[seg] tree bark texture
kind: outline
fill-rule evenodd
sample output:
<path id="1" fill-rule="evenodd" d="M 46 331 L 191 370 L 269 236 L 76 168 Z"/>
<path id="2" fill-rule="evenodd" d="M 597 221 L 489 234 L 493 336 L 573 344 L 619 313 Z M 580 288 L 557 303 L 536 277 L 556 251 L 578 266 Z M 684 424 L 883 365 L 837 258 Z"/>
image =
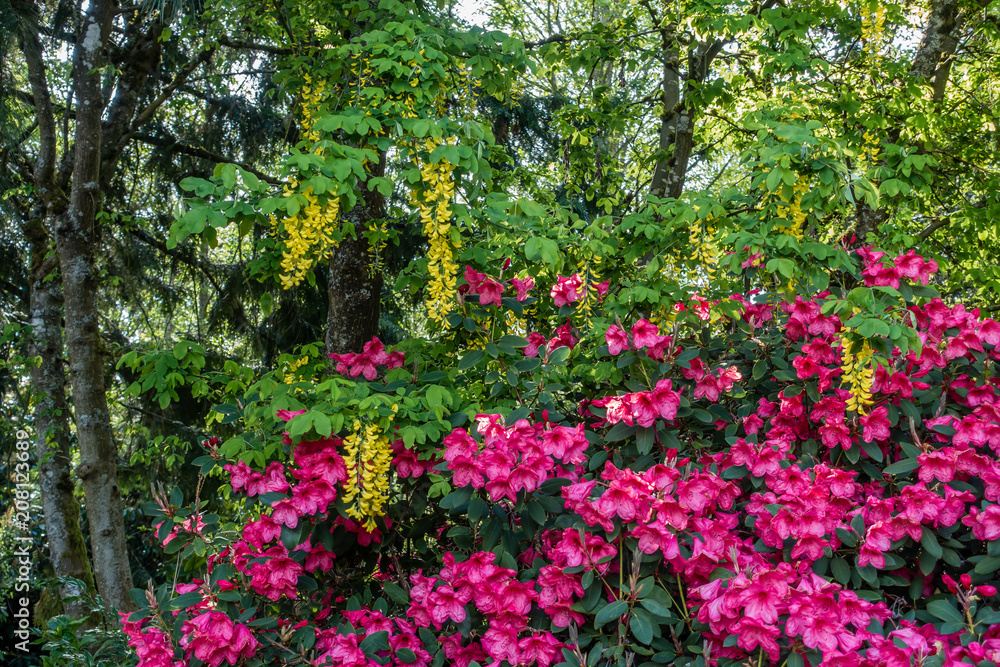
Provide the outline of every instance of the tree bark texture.
<path id="1" fill-rule="evenodd" d="M 120 611 L 129 611 L 135 608 L 128 593 L 133 586 L 125 538 L 123 511 L 117 476 L 117 448 L 112 436 L 104 379 L 105 359 L 101 352 L 99 318 L 96 299 L 99 288 L 98 273 L 95 261 L 96 233 L 96 214 L 101 195 L 102 130 L 103 100 L 101 82 L 105 51 L 111 29 L 113 4 L 110 0 L 92 0 L 81 27 L 73 58 L 73 73 L 77 103 L 72 182 L 65 212 L 57 219 L 55 235 L 64 290 L 66 337 L 81 464 L 77 470 L 85 491 L 97 588 L 108 604 Z"/>
<path id="2" fill-rule="evenodd" d="M 31 371 L 32 386 L 36 392 L 35 414 L 36 444 L 41 496 L 50 559 L 55 576 L 82 580 L 89 590 L 94 589 L 94 580 L 80 523 L 80 507 L 75 498 L 75 481 L 72 475 L 70 447 L 70 413 L 66 395 L 66 376 L 63 361 L 65 351 L 62 327 L 63 302 L 57 275 L 58 265 L 55 255 L 50 252 L 51 239 L 45 225 L 45 216 L 54 206 L 60 206 L 53 182 L 56 155 L 55 146 L 55 127 L 40 41 L 37 34 L 22 35 L 22 49 L 25 55 L 29 80 L 35 99 L 40 141 L 33 174 L 40 200 L 31 211 L 25 228 L 30 254 L 29 322 L 32 328 L 30 353 L 40 359 L 40 364 Z M 84 604 L 63 602 L 63 612 L 74 618 L 82 618 L 90 612 Z M 58 590 L 62 599 L 82 593 L 75 585 L 65 584 Z"/>
<path id="3" fill-rule="evenodd" d="M 671 27 L 661 31 L 663 55 L 662 94 L 663 112 L 661 116 L 659 135 L 658 156 L 650 186 L 650 194 L 659 197 L 679 198 L 683 192 L 694 143 L 694 134 L 699 112 L 697 105 L 691 102 L 687 93 L 691 85 L 700 86 L 708 77 L 712 62 L 725 45 L 721 41 L 701 42 L 691 45 L 687 59 L 687 73 L 683 80 L 680 65 L 680 45 Z"/>
<path id="4" fill-rule="evenodd" d="M 347 221 L 354 224 L 357 238 L 346 237 L 334 251 L 329 262 L 328 303 L 328 317 L 325 335 L 325 345 L 327 354 L 338 353 L 360 352 L 364 344 L 377 334 L 380 314 L 380 303 L 383 278 L 380 271 L 372 271 L 369 245 L 363 234 L 372 221 L 384 218 L 384 198 L 376 191 L 359 193 L 358 204 L 344 215 Z M 378 164 L 372 166 L 371 176 L 376 177 L 384 174 L 386 159 L 383 153 Z"/>
<path id="5" fill-rule="evenodd" d="M 58 281 L 52 279 L 58 263 L 49 252 L 49 239 L 40 217 L 35 217 L 29 222 L 26 232 L 30 245 L 30 321 L 32 336 L 29 353 L 40 358 L 40 364 L 31 370 L 32 387 L 36 393 L 34 413 L 40 493 L 45 522 L 49 556 L 56 577 L 70 577 L 84 582 L 87 590 L 94 591 L 94 580 L 80 523 L 80 507 L 75 498 L 75 480 L 72 474 L 70 447 L 70 414 L 65 392 L 66 378 L 62 357 L 64 352 L 62 326 L 63 304 Z M 91 612 L 83 603 L 63 601 L 63 610 L 69 617 L 80 619 Z M 72 584 L 63 584 L 59 589 L 61 600 L 87 592 Z"/>

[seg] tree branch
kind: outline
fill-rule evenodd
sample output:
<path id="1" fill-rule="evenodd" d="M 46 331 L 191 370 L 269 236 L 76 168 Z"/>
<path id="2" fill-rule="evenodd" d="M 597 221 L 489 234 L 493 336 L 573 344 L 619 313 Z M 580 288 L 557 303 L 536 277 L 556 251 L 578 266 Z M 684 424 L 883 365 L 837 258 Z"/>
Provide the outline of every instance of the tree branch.
<path id="1" fill-rule="evenodd" d="M 42 47 L 37 33 L 30 32 L 23 37 L 22 48 L 27 64 L 29 83 L 31 87 L 36 120 L 39 130 L 39 148 L 34 171 L 34 181 L 42 196 L 43 201 L 47 204 L 53 195 L 53 179 L 56 157 L 56 143 L 55 122 L 42 52 Z"/>
<path id="2" fill-rule="evenodd" d="M 249 50 L 260 51 L 277 55 L 292 55 L 296 52 L 292 49 L 240 40 L 235 40 L 228 37 L 221 37 L 218 41 L 219 45 L 229 48 L 243 50 Z"/>
<path id="3" fill-rule="evenodd" d="M 921 240 L 926 240 L 936 231 L 950 224 L 953 220 L 953 215 L 959 211 L 957 210 L 937 218 L 924 227 L 917 235 Z M 986 201 L 980 201 L 970 206 L 974 209 L 981 209 L 986 207 Z"/>
<path id="4" fill-rule="evenodd" d="M 232 163 L 255 175 L 261 180 L 272 185 L 283 185 L 283 181 L 268 175 L 249 165 L 238 162 L 226 156 L 197 147 L 187 145 L 180 142 L 144 134 L 133 134 L 132 139 L 150 145 L 166 149 L 174 153 L 179 153 L 220 163 Z"/>
<path id="5" fill-rule="evenodd" d="M 202 64 L 208 61 L 214 53 L 214 48 L 203 52 L 196 58 L 187 64 L 174 78 L 173 82 L 163 90 L 157 98 L 151 102 L 135 117 L 129 129 L 119 140 L 119 149 L 123 149 L 125 144 L 137 130 L 143 126 L 178 88 L 183 85 L 193 71 Z"/>

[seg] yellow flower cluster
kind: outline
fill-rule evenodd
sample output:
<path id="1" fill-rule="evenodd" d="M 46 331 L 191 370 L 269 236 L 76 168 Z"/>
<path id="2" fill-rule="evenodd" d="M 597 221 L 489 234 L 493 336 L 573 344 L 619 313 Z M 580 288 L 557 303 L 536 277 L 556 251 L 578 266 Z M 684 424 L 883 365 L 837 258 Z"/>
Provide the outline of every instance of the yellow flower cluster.
<path id="1" fill-rule="evenodd" d="M 453 308 L 457 281 L 457 248 L 452 239 L 452 228 L 450 222 L 452 216 L 451 203 L 454 196 L 454 183 L 451 175 L 455 166 L 443 159 L 435 163 L 419 163 L 421 174 L 422 190 L 414 190 L 412 195 L 414 203 L 418 208 L 423 230 L 428 240 L 428 298 L 426 302 L 428 317 L 441 323 Z M 443 141 L 429 138 L 424 143 L 424 149 L 429 153 Z"/>
<path id="2" fill-rule="evenodd" d="M 277 233 L 283 232 L 285 249 L 282 255 L 280 280 L 283 288 L 287 289 L 299 285 L 316 260 L 328 257 L 337 244 L 331 235 L 337 229 L 340 203 L 338 195 L 330 195 L 323 199 L 315 195 L 311 187 L 302 192 L 297 192 L 297 183 L 294 178 L 284 189 L 285 198 L 300 195 L 306 199 L 306 206 L 299 209 L 295 214 L 278 221 L 275 216 L 271 215 L 271 224 Z"/>
<path id="3" fill-rule="evenodd" d="M 871 389 L 873 381 L 873 372 L 872 361 L 873 351 L 865 340 L 855 354 L 852 342 L 843 336 L 841 340 L 842 352 L 842 363 L 843 379 L 851 394 L 847 401 L 848 410 L 854 411 L 861 415 L 866 414 L 866 408 L 873 404 Z"/>
<path id="4" fill-rule="evenodd" d="M 787 221 L 788 225 L 777 225 L 774 230 L 793 237 L 799 240 L 803 239 L 804 225 L 807 215 L 801 208 L 801 198 L 809 189 L 808 183 L 800 177 L 793 188 L 793 193 L 790 201 L 782 193 L 780 197 L 781 201 L 778 205 L 777 218 Z"/>
<path id="5" fill-rule="evenodd" d="M 863 134 L 863 144 L 860 159 L 862 169 L 868 169 L 875 164 L 878 159 L 880 152 L 880 142 L 878 137 L 873 130 L 867 129 Z"/>
<path id="6" fill-rule="evenodd" d="M 717 250 L 714 243 L 714 227 L 710 223 L 710 219 L 699 218 L 691 224 L 689 235 L 689 242 L 691 246 L 691 258 L 701 265 L 709 278 L 715 277 L 717 258 Z"/>
<path id="7" fill-rule="evenodd" d="M 316 112 L 324 98 L 325 82 L 321 80 L 314 87 L 312 78 L 306 71 L 302 75 L 304 83 L 301 91 L 302 103 L 302 119 L 301 123 L 305 137 L 310 142 L 314 143 L 320 140 L 320 134 L 312 128 L 316 118 Z"/>
<path id="8" fill-rule="evenodd" d="M 352 433 L 343 440 L 344 457 L 348 475 L 343 485 L 344 494 L 343 498 L 348 516 L 362 524 L 369 533 L 376 528 L 375 519 L 384 516 L 389 493 L 389 476 L 392 453 L 389 438 L 380 431 L 378 424 L 370 424 L 363 427 L 359 420 L 355 420 Z"/>
<path id="9" fill-rule="evenodd" d="M 885 14 L 885 4 L 879 1 L 873 13 L 870 3 L 864 0 L 860 12 L 862 20 L 862 31 L 861 38 L 872 46 L 872 50 L 877 52 L 881 44 L 884 32 Z"/>
<path id="10" fill-rule="evenodd" d="M 277 235 L 283 238 L 285 248 L 282 254 L 280 282 L 284 289 L 289 289 L 300 283 L 316 261 L 328 257 L 337 242 L 330 235 L 337 230 L 340 204 L 339 197 L 332 193 L 321 198 L 309 186 L 305 191 L 299 192 L 299 180 L 293 177 L 284 189 L 284 197 L 288 199 L 301 196 L 306 202 L 305 206 L 299 205 L 293 214 L 279 221 L 274 215 L 270 216 L 271 225 Z M 320 133 L 312 129 L 316 118 L 317 111 L 325 96 L 325 84 L 322 80 L 314 84 L 312 77 L 307 73 L 303 73 L 302 102 L 302 125 L 304 136 L 308 142 L 317 143 L 320 138 Z M 323 149 L 316 147 L 317 152 Z"/>
<path id="11" fill-rule="evenodd" d="M 506 323 L 507 331 L 515 335 L 526 336 L 529 332 L 528 326 L 526 318 L 517 316 L 512 309 L 506 309 L 505 321 Z"/>
<path id="12" fill-rule="evenodd" d="M 310 361 L 308 356 L 304 356 L 299 359 L 288 364 L 284 378 L 284 384 L 293 384 L 301 379 L 296 372 Z"/>
<path id="13" fill-rule="evenodd" d="M 593 315 L 593 308 L 598 302 L 598 295 L 597 290 L 592 287 L 601 282 L 597 269 L 600 265 L 601 259 L 599 256 L 592 256 L 589 266 L 587 260 L 581 260 L 578 264 L 578 273 L 582 277 L 584 286 L 584 294 L 583 299 L 578 305 L 574 314 L 589 320 Z"/>

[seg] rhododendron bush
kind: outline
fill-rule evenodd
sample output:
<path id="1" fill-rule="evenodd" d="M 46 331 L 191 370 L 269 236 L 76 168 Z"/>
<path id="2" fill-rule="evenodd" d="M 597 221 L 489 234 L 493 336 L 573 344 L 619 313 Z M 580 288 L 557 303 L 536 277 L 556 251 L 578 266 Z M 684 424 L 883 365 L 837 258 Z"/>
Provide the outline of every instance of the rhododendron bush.
<path id="1" fill-rule="evenodd" d="M 693 295 L 669 311 L 643 312 L 614 300 L 614 288 L 579 275 L 507 278 L 467 269 L 447 335 L 388 353 L 377 339 L 358 354 L 311 362 L 293 382 L 262 381 L 238 408 L 248 434 L 222 443 L 210 441 L 200 464 L 206 474 L 224 474 L 243 511 L 225 522 L 174 495 L 149 505 L 167 550 L 178 553 L 190 580 L 134 595 L 142 609 L 123 622 L 143 667 L 245 665 L 788 665 L 863 666 L 991 664 L 1000 661 L 997 573 L 1000 569 L 1000 408 L 996 378 L 1000 324 L 926 294 L 935 266 L 912 253 L 895 259 L 864 249 L 852 287 L 784 298 L 761 292 L 712 301 Z M 856 314 L 878 297 L 891 304 L 878 318 Z"/>

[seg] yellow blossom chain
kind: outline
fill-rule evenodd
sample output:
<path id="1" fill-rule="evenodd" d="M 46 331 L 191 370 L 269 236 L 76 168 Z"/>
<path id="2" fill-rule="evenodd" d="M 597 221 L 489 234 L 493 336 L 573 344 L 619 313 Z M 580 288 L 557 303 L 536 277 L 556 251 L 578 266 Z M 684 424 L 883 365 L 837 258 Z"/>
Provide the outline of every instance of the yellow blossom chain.
<path id="1" fill-rule="evenodd" d="M 344 494 L 343 498 L 348 516 L 363 525 L 366 530 L 370 532 L 376 528 L 375 519 L 384 516 L 389 494 L 389 477 L 392 451 L 389 439 L 380 429 L 379 425 L 374 423 L 363 426 L 360 420 L 355 420 L 352 433 L 343 439 L 343 453 L 347 471 L 347 478 L 343 485 Z"/>
<path id="2" fill-rule="evenodd" d="M 417 207 L 424 233 L 428 240 L 428 297 L 426 303 L 429 318 L 442 323 L 454 307 L 458 267 L 456 261 L 458 248 L 453 238 L 451 205 L 454 195 L 454 184 L 452 173 L 455 167 L 446 160 L 442 159 L 435 163 L 425 162 L 416 158 L 421 174 L 421 188 L 413 190 L 412 199 Z M 423 149 L 429 154 L 445 140 L 429 138 L 424 141 Z"/>
<path id="3" fill-rule="evenodd" d="M 841 336 L 843 381 L 850 392 L 850 396 L 847 400 L 847 408 L 859 415 L 866 415 L 867 408 L 873 404 L 871 391 L 873 380 L 873 373 L 872 359 L 874 352 L 869 345 L 866 339 L 855 353 L 854 349 L 855 344 L 846 337 Z"/>
<path id="4" fill-rule="evenodd" d="M 285 376 L 284 377 L 284 384 L 292 384 L 303 379 L 298 371 L 310 361 L 308 354 L 292 362 L 288 363 Z"/>
<path id="5" fill-rule="evenodd" d="M 298 179 L 293 177 L 283 189 L 284 198 L 305 198 L 306 203 L 302 207 L 300 199 L 298 208 L 290 215 L 280 220 L 274 215 L 270 215 L 270 223 L 277 236 L 282 239 L 284 247 L 282 252 L 280 281 L 283 288 L 288 289 L 300 284 L 315 263 L 328 257 L 337 244 L 332 235 L 339 228 L 340 201 L 336 193 L 330 193 L 320 197 L 309 187 L 300 193 Z M 319 133 L 313 129 L 317 112 L 324 99 L 325 84 L 321 81 L 314 85 L 309 73 L 303 73 L 302 104 L 302 122 L 303 134 L 307 141 L 316 144 L 320 139 Z M 314 151 L 318 152 L 323 149 L 317 146 Z"/>
<path id="6" fill-rule="evenodd" d="M 589 262 L 586 260 L 581 260 L 578 264 L 578 272 L 582 277 L 584 285 L 584 295 L 582 300 L 578 305 L 574 314 L 580 316 L 588 320 L 592 318 L 594 307 L 598 302 L 598 294 L 594 286 L 600 282 L 600 278 L 597 272 L 601 262 L 601 258 L 595 255 L 590 258 Z"/>
<path id="7" fill-rule="evenodd" d="M 874 129 L 866 129 L 863 134 L 863 143 L 861 153 L 859 157 L 859 166 L 863 172 L 877 163 L 881 149 L 880 141 Z"/>
<path id="8" fill-rule="evenodd" d="M 782 193 L 777 208 L 777 218 L 786 221 L 785 225 L 778 224 L 774 227 L 777 232 L 791 236 L 801 241 L 804 235 L 805 221 L 808 214 L 802 210 L 801 203 L 802 197 L 809 189 L 809 182 L 799 176 L 795 185 L 790 199 Z"/>
<path id="9" fill-rule="evenodd" d="M 878 2 L 873 12 L 870 3 L 865 0 L 861 6 L 860 11 L 862 22 L 861 38 L 869 44 L 873 53 L 878 53 L 883 40 L 886 8 L 884 2 Z"/>

